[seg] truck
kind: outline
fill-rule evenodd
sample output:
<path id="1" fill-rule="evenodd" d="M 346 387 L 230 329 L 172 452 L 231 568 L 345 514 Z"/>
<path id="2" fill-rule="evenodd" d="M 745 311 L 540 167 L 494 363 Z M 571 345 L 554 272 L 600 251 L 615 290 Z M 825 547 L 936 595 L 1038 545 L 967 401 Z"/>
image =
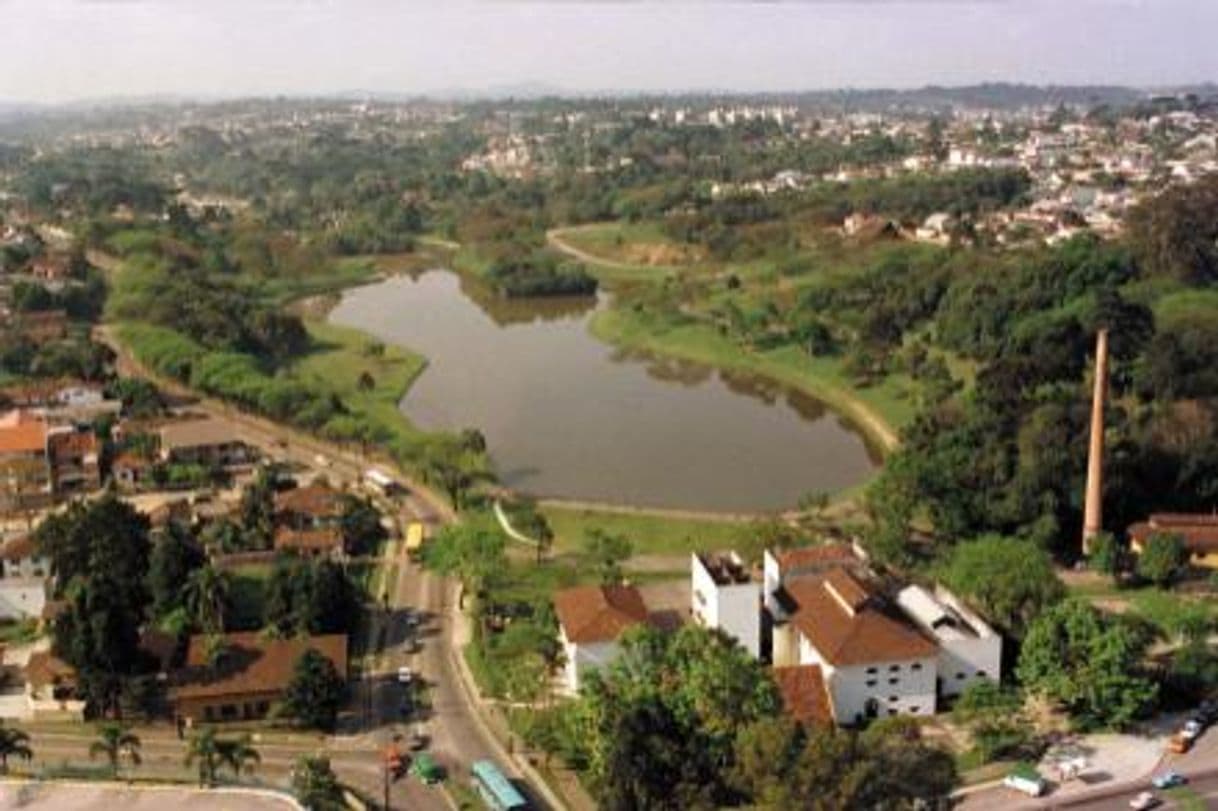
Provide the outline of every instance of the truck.
<path id="1" fill-rule="evenodd" d="M 1003 785 L 1032 797 L 1040 797 L 1047 790 L 1047 782 L 1031 764 L 1019 764 L 1003 779 Z"/>

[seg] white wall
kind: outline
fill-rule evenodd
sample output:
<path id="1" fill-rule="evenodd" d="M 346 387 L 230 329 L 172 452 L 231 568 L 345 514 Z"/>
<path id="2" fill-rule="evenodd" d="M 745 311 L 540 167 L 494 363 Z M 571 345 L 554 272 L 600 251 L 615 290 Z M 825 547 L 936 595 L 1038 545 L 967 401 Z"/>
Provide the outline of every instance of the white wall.
<path id="1" fill-rule="evenodd" d="M 839 723 L 852 723 L 866 716 L 868 701 L 874 698 L 880 718 L 892 715 L 934 715 L 936 708 L 936 659 L 931 657 L 914 660 L 882 662 L 835 668 L 828 681 L 835 717 Z"/>
<path id="2" fill-rule="evenodd" d="M 718 585 L 696 554 L 692 555 L 691 570 L 691 607 L 694 618 L 706 627 L 721 629 L 737 641 L 755 658 L 759 658 L 761 642 L 761 591 L 760 584 L 752 581 L 740 584 Z"/>
<path id="3" fill-rule="evenodd" d="M 6 578 L 0 581 L 0 619 L 10 619 L 37 618 L 41 616 L 46 603 L 46 584 L 41 578 Z"/>
<path id="4" fill-rule="evenodd" d="M 565 690 L 571 694 L 577 694 L 581 686 L 583 678 L 588 672 L 609 665 L 620 653 L 620 648 L 616 641 L 589 643 L 572 643 L 567 639 L 564 631 L 560 627 L 560 641 L 562 645 L 565 659 L 563 681 Z"/>
<path id="5" fill-rule="evenodd" d="M 996 635 L 941 642 L 938 659 L 939 677 L 941 681 L 941 694 L 948 697 L 959 695 L 970 686 L 980 680 L 988 680 L 998 684 L 1001 674 L 1002 638 Z"/>

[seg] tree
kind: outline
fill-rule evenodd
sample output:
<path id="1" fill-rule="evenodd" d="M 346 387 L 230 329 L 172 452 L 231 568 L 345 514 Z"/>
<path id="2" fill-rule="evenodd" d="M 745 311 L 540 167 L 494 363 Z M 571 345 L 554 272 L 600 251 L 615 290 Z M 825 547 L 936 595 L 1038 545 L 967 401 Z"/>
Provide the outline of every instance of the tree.
<path id="1" fill-rule="evenodd" d="M 1149 640 L 1126 622 L 1108 617 L 1083 600 L 1071 599 L 1050 607 L 1032 622 L 1024 639 L 1016 673 L 1028 691 L 1042 695 L 1060 704 L 1085 726 L 1123 728 L 1154 705 L 1158 686 L 1140 674 Z"/>
<path id="2" fill-rule="evenodd" d="M 293 769 L 291 779 L 292 788 L 298 800 L 309 811 L 342 811 L 347 808 L 342 789 L 327 757 L 318 757 L 303 757 L 298 760 Z"/>
<path id="3" fill-rule="evenodd" d="M 484 454 L 467 446 L 473 439 L 443 437 L 432 442 L 425 449 L 422 460 L 422 466 L 425 478 L 443 489 L 455 509 L 459 511 L 464 508 L 468 491 L 479 481 L 488 477 Z"/>
<path id="4" fill-rule="evenodd" d="M 584 544 L 584 554 L 596 568 L 603 585 L 614 585 L 620 583 L 623 577 L 622 564 L 631 557 L 633 549 L 631 541 L 623 535 L 611 533 L 599 528 L 591 528 L 586 534 Z"/>
<path id="5" fill-rule="evenodd" d="M 972 684 L 958 699 L 952 710 L 953 721 L 970 731 L 974 747 L 986 762 L 1000 758 L 1018 755 L 1020 749 L 1030 742 L 1032 733 L 1031 726 L 1021 712 L 1023 705 L 1022 696 L 987 679 Z"/>
<path id="6" fill-rule="evenodd" d="M 109 763 L 113 777 L 118 777 L 121 759 L 126 758 L 134 767 L 141 764 L 140 748 L 141 744 L 140 738 L 123 725 L 116 723 L 105 723 L 98 727 L 98 740 L 92 743 L 89 750 L 91 759 L 102 754 Z"/>
<path id="7" fill-rule="evenodd" d="M 1113 534 L 1108 532 L 1101 532 L 1092 538 L 1090 542 L 1090 552 L 1087 564 L 1095 571 L 1115 577 L 1124 567 L 1126 551 L 1119 543 Z"/>
<path id="8" fill-rule="evenodd" d="M 28 762 L 33 756 L 29 734 L 17 728 L 7 726 L 0 719 L 0 774 L 7 774 L 9 758 L 14 757 L 22 759 Z"/>
<path id="9" fill-rule="evenodd" d="M 256 765 L 262 761 L 260 755 L 251 743 L 252 737 L 247 733 L 237 738 L 217 740 L 216 747 L 219 765 L 228 767 L 233 773 L 234 777 L 239 778 L 242 774 L 251 773 Z"/>
<path id="10" fill-rule="evenodd" d="M 339 674 L 330 660 L 313 649 L 308 649 L 296 662 L 292 679 L 285 692 L 284 711 L 305 726 L 327 730 L 333 729 L 345 693 L 346 685 L 343 677 Z"/>
<path id="11" fill-rule="evenodd" d="M 323 559 L 308 566 L 309 582 L 307 592 L 300 601 L 298 628 L 311 634 L 326 634 L 347 633 L 353 629 L 357 619 L 358 609 L 358 598 L 344 568 L 331 560 Z"/>
<path id="12" fill-rule="evenodd" d="M 352 555 L 364 555 L 372 553 L 387 536 L 380 511 L 368 500 L 351 497 L 345 500 L 341 520 L 341 527 L 345 549 Z"/>
<path id="13" fill-rule="evenodd" d="M 448 525 L 442 528 L 435 538 L 424 549 L 424 562 L 431 568 L 444 575 L 455 575 L 463 582 L 460 600 L 462 607 L 467 594 L 480 595 L 487 579 L 495 572 L 502 571 L 505 565 L 505 542 L 503 534 L 497 530 L 483 524 L 473 523 L 464 523 L 459 525 Z"/>
<path id="14" fill-rule="evenodd" d="M 1017 638 L 1021 636 L 1028 623 L 1045 609 L 1060 600 L 1064 594 L 1064 588 L 1054 572 L 1050 557 L 1031 541 L 988 535 L 978 540 L 961 544 L 953 549 L 941 571 L 941 577 L 948 586 L 972 602 L 1005 633 Z"/>
<path id="15" fill-rule="evenodd" d="M 214 728 L 207 727 L 191 735 L 187 744 L 187 749 L 184 759 L 184 765 L 188 767 L 197 764 L 200 785 L 206 786 L 214 785 L 220 763 L 220 752 Z"/>
<path id="16" fill-rule="evenodd" d="M 248 546 L 255 549 L 268 549 L 272 546 L 274 531 L 274 484 L 272 473 L 263 467 L 243 492 L 240 507 L 240 518 Z"/>
<path id="17" fill-rule="evenodd" d="M 1190 558 L 1182 537 L 1176 534 L 1154 533 L 1147 540 L 1141 553 L 1137 558 L 1136 571 L 1139 576 L 1162 588 L 1168 586 L 1181 575 Z"/>
<path id="18" fill-rule="evenodd" d="M 205 557 L 189 532 L 175 523 L 170 523 L 153 545 L 149 561 L 148 588 L 152 598 L 151 612 L 154 617 L 163 617 L 183 605 L 183 586 L 194 571 L 204 564 Z"/>
<path id="19" fill-rule="evenodd" d="M 231 577 L 225 572 L 208 563 L 192 572 L 187 580 L 183 592 L 183 603 L 190 617 L 205 634 L 221 634 L 224 630 L 224 620 L 228 605 L 231 588 Z"/>

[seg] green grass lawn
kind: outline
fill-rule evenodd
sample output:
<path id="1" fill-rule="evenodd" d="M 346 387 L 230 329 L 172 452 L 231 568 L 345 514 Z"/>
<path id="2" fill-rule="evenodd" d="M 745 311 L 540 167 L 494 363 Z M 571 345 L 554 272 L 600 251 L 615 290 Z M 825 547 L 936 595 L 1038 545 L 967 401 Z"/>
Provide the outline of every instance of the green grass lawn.
<path id="1" fill-rule="evenodd" d="M 698 520 L 634 513 L 629 514 L 549 506 L 540 508 L 555 534 L 554 553 L 561 555 L 576 553 L 581 550 L 587 531 L 594 528 L 626 536 L 633 542 L 635 554 L 685 554 L 693 551 L 728 547 L 750 529 L 748 524 L 739 522 Z"/>
<path id="2" fill-rule="evenodd" d="M 822 401 L 847 417 L 881 450 L 896 446 L 896 430 L 909 423 L 916 413 L 913 382 L 904 375 L 893 375 L 871 388 L 856 388 L 844 373 L 840 359 L 829 357 L 811 358 L 792 345 L 764 352 L 747 351 L 706 324 L 687 324 L 673 327 L 654 323 L 634 311 L 612 309 L 597 313 L 590 328 L 597 337 L 610 343 L 678 357 L 728 370 L 759 374 L 797 389 Z"/>
<path id="3" fill-rule="evenodd" d="M 369 424 L 389 438 L 391 444 L 415 440 L 421 435 L 398 409 L 398 404 L 411 384 L 426 367 L 426 359 L 406 349 L 389 344 L 382 344 L 359 330 L 334 325 L 321 320 L 311 319 L 306 321 L 306 326 L 316 345 L 316 349 L 291 364 L 290 373 L 310 383 L 335 392 L 353 412 L 356 418 Z M 359 381 L 365 373 L 371 378 L 372 388 L 362 388 Z"/>

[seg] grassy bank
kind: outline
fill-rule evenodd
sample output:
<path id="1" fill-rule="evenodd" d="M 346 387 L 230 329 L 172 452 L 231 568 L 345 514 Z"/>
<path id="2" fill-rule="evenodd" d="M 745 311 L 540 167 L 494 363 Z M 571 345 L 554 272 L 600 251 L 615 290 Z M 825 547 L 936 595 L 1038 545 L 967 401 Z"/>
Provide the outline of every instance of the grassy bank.
<path id="1" fill-rule="evenodd" d="M 916 412 L 912 382 L 903 375 L 891 376 L 877 385 L 863 389 L 856 388 L 843 371 L 841 361 L 835 358 L 811 358 L 796 348 L 788 347 L 762 352 L 746 351 L 707 325 L 691 324 L 674 327 L 655 322 L 634 311 L 616 308 L 597 313 L 591 324 L 593 335 L 615 345 L 673 356 L 730 371 L 758 374 L 789 386 L 822 401 L 856 425 L 876 449 L 886 453 L 898 445 L 897 430 L 912 420 Z"/>
<path id="2" fill-rule="evenodd" d="M 545 505 L 538 510 L 544 515 L 555 535 L 553 553 L 560 555 L 579 553 L 589 529 L 597 528 L 610 533 L 623 535 L 633 541 L 635 554 L 648 555 L 658 554 L 667 555 L 686 554 L 693 551 L 730 546 L 750 529 L 748 523 L 728 521 L 688 519 L 643 513 L 623 513 Z"/>

